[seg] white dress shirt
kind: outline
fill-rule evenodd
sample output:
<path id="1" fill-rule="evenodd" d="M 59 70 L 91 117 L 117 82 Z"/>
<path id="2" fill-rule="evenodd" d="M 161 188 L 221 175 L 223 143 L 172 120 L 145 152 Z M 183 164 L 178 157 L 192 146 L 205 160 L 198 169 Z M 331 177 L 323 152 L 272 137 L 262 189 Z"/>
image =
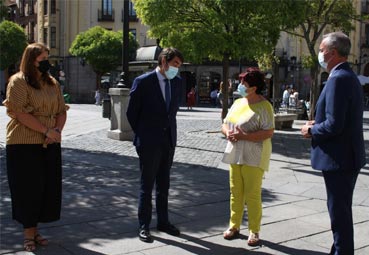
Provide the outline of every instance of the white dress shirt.
<path id="1" fill-rule="evenodd" d="M 166 101 L 165 94 L 165 79 L 168 79 L 160 73 L 160 70 L 158 66 L 156 69 L 156 73 L 159 81 L 160 87 L 164 100 Z M 169 82 L 170 91 L 171 91 L 171 87 L 170 80 L 168 80 Z"/>

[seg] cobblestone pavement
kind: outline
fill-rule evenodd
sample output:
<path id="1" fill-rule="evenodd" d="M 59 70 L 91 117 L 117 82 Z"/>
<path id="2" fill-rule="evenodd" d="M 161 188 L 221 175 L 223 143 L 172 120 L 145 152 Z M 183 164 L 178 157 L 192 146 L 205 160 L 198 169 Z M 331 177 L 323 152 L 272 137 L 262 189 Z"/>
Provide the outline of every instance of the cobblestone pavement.
<path id="1" fill-rule="evenodd" d="M 35 254 L 70 255 L 96 255 L 100 254 L 113 255 L 173 255 L 198 254 L 202 255 L 253 254 L 265 254 L 318 255 L 327 254 L 332 240 L 326 207 L 324 185 L 320 172 L 314 171 L 310 168 L 309 141 L 300 137 L 299 130 L 304 121 L 296 121 L 290 130 L 276 131 L 273 140 L 273 151 L 270 170 L 265 176 L 263 186 L 263 215 L 261 235 L 263 242 L 261 247 L 251 248 L 246 246 L 247 230 L 247 214 L 241 230 L 241 238 L 233 241 L 224 240 L 221 234 L 228 225 L 229 209 L 228 166 L 220 162 L 226 143 L 220 132 L 220 108 L 197 108 L 193 111 L 186 111 L 183 107 L 178 115 L 178 140 L 171 179 L 170 202 L 170 219 L 182 230 L 181 237 L 173 237 L 155 231 L 156 219 L 153 213 L 152 231 L 155 241 L 151 244 L 141 243 L 137 237 L 137 200 L 139 176 L 137 155 L 131 142 L 114 140 L 107 138 L 107 131 L 110 126 L 110 120 L 101 118 L 101 107 L 93 105 L 71 105 L 66 126 L 63 132 L 63 205 L 61 221 L 40 225 L 40 231 L 51 240 L 48 248 L 38 248 Z M 0 211 L 0 254 L 23 254 L 21 227 L 11 219 L 11 207 L 6 177 L 4 148 L 5 140 L 5 124 L 8 120 L 4 107 L 0 105 L 0 182 L 1 186 Z M 359 176 L 354 198 L 355 243 L 357 255 L 369 255 L 369 168 L 367 164 Z M 365 134 L 367 153 L 369 146 L 369 112 L 365 112 Z"/>

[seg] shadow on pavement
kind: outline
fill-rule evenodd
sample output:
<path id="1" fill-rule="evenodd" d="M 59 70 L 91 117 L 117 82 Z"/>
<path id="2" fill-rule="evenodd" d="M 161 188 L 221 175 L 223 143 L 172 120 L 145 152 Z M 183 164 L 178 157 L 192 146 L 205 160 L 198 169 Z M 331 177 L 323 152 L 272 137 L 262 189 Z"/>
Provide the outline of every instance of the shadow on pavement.
<path id="1" fill-rule="evenodd" d="M 269 247 L 270 248 L 276 251 L 280 252 L 284 254 L 290 254 L 309 255 L 325 255 L 328 253 L 325 253 L 317 251 L 313 251 L 311 250 L 294 248 L 279 244 L 270 242 L 270 241 L 263 240 L 263 246 Z"/>
<path id="2" fill-rule="evenodd" d="M 216 242 L 209 242 L 205 240 L 192 237 L 192 236 L 181 234 L 180 238 L 185 240 L 185 242 L 179 242 L 174 240 L 170 240 L 158 237 L 155 237 L 155 240 L 159 241 L 167 245 L 174 246 L 182 249 L 192 254 L 211 255 L 218 255 L 231 254 L 235 255 L 240 254 L 244 254 L 267 255 L 271 255 L 270 253 L 260 252 L 253 250 L 248 250 L 244 248 L 235 247 L 231 247 L 215 243 Z"/>
<path id="3" fill-rule="evenodd" d="M 89 151 L 63 148 L 63 199 L 61 220 L 52 223 L 39 225 L 40 232 L 51 240 L 50 249 L 64 249 L 71 250 L 76 254 L 100 254 L 81 250 L 81 244 L 93 244 L 95 239 L 108 241 L 119 240 L 126 242 L 131 238 L 138 242 L 137 235 L 137 212 L 139 180 L 138 159 L 134 157 L 121 156 L 114 153 L 99 151 Z M 172 170 L 169 204 L 171 221 L 185 231 L 197 232 L 194 222 L 202 223 L 202 227 L 209 228 L 220 227 L 219 236 L 228 223 L 229 213 L 229 190 L 228 171 L 216 168 L 180 163 L 174 163 Z M 11 204 L 5 169 L 5 149 L 1 147 L 1 198 L 0 202 L 1 210 L 1 237 L 0 253 L 21 250 L 22 234 L 21 226 L 11 219 Z M 277 199 L 273 194 L 263 188 L 263 201 L 273 201 Z M 153 216 L 152 227 L 156 227 L 155 212 L 155 204 L 153 200 Z M 209 243 L 207 245 L 216 248 L 216 244 Z M 200 243 L 204 236 L 195 240 Z"/>

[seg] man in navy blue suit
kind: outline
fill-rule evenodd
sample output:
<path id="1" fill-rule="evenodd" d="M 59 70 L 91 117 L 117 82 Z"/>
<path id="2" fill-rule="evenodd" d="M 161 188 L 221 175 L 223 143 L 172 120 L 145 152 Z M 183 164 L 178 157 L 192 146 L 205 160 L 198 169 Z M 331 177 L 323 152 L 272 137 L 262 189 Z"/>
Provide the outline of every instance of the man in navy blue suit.
<path id="1" fill-rule="evenodd" d="M 319 97 L 316 107 L 315 120 L 307 122 L 300 131 L 304 137 L 312 139 L 311 156 L 311 164 L 314 169 L 322 170 L 327 194 L 327 202 L 334 242 L 331 248 L 330 255 L 354 255 L 354 235 L 352 213 L 352 203 L 355 184 L 360 170 L 366 164 L 363 134 L 363 91 L 355 73 L 351 69 L 347 61 L 351 46 L 350 39 L 344 34 L 340 32 L 333 32 L 323 36 L 319 49 L 319 64 L 330 73 L 328 80 Z"/>
<path id="2" fill-rule="evenodd" d="M 172 235 L 177 236 L 181 233 L 175 226 L 171 224 L 168 218 L 168 194 L 170 183 L 170 170 L 172 165 L 175 149 L 177 137 L 177 130 L 176 117 L 179 106 L 179 100 L 181 83 L 181 79 L 177 76 L 179 68 L 184 60 L 182 54 L 176 48 L 164 48 L 158 57 L 158 66 L 155 70 L 137 77 L 134 81 L 131 89 L 129 102 L 127 112 L 127 118 L 134 132 L 134 143 L 138 155 L 141 174 L 138 212 L 139 226 L 139 240 L 146 242 L 154 242 L 149 229 L 152 216 L 152 191 L 155 184 L 156 190 L 157 229 Z"/>

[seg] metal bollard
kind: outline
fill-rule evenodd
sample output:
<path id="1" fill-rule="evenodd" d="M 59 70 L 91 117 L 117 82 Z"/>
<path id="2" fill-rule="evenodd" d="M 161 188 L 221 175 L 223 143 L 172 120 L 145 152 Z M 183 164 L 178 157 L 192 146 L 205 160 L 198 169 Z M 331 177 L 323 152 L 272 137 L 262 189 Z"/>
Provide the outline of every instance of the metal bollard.
<path id="1" fill-rule="evenodd" d="M 110 120 L 111 116 L 111 102 L 109 98 L 105 98 L 104 100 L 103 98 L 102 113 L 102 117 L 105 118 L 109 118 Z"/>

